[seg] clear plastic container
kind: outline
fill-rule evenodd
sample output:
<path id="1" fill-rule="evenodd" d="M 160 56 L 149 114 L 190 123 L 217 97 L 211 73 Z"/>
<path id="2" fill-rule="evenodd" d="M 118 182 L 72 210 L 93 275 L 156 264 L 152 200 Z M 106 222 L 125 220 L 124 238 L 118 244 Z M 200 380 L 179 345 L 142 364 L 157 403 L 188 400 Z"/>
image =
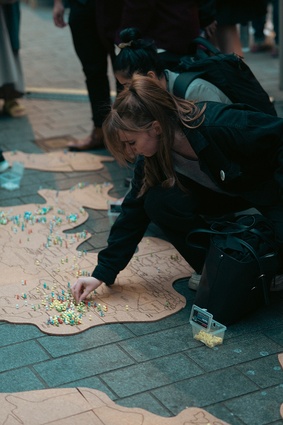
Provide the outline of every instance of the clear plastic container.
<path id="1" fill-rule="evenodd" d="M 0 186 L 5 189 L 10 190 L 20 189 L 20 184 L 24 171 L 24 164 L 21 162 L 14 162 L 11 169 L 10 169 L 6 172 L 2 173 L 0 176 Z"/>
<path id="2" fill-rule="evenodd" d="M 192 321 L 190 321 L 190 322 L 192 326 L 192 330 L 194 339 L 200 341 L 210 348 L 212 348 L 223 343 L 225 332 L 227 328 L 223 325 L 213 320 L 210 329 L 203 328 L 202 326 L 198 325 Z"/>
<path id="3" fill-rule="evenodd" d="M 190 323 L 192 327 L 192 331 L 194 339 L 200 341 L 210 348 L 212 348 L 223 343 L 224 338 L 227 327 L 217 321 L 213 320 L 213 315 L 206 310 L 199 307 L 193 304 L 190 316 Z"/>

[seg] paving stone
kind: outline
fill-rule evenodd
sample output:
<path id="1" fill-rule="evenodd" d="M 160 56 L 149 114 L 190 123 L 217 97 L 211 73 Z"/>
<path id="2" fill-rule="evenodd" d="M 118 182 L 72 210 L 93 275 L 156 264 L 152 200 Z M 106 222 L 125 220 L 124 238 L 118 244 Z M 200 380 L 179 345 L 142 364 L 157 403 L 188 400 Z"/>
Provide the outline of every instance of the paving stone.
<path id="1" fill-rule="evenodd" d="M 0 349 L 0 356 L 1 360 L 0 365 L 0 372 L 22 367 L 44 361 L 49 359 L 49 357 L 45 351 L 33 340 L 5 346 Z"/>
<path id="2" fill-rule="evenodd" d="M 119 400 L 117 404 L 130 408 L 139 408 L 143 409 L 145 405 L 149 406 L 147 410 L 154 414 L 164 417 L 168 417 L 172 416 L 168 409 L 159 402 L 149 393 L 141 393 L 143 394 L 139 394 Z"/>
<path id="3" fill-rule="evenodd" d="M 89 377 L 91 378 L 82 379 L 77 381 L 69 382 L 65 384 L 58 386 L 61 388 L 79 388 L 77 387 L 86 388 L 92 388 L 96 390 L 101 391 L 109 396 L 110 399 L 114 401 L 118 398 L 117 397 L 99 378 L 95 377 Z"/>
<path id="4" fill-rule="evenodd" d="M 133 360 L 122 351 L 116 345 L 112 344 L 97 348 L 83 351 L 79 353 L 61 357 L 53 360 L 46 361 L 34 366 L 34 368 L 37 372 L 47 384 L 48 386 L 53 387 L 90 377 L 95 376 L 108 371 L 125 367 L 133 364 Z M 70 344 L 72 338 L 70 336 Z"/>
<path id="5" fill-rule="evenodd" d="M 38 378 L 28 367 L 23 367 L 19 369 L 6 372 L 0 374 L 0 392 L 10 392 L 12 393 L 17 392 L 37 390 L 44 389 L 45 387 L 43 383 Z"/>
<path id="6" fill-rule="evenodd" d="M 211 349 L 203 345 L 201 347 L 187 351 L 186 354 L 204 369 L 210 371 L 227 367 L 249 361 L 253 359 L 264 357 L 277 352 L 283 350 L 283 347 L 281 347 L 268 338 L 263 335 L 260 336 L 247 338 L 237 338 L 237 341 L 232 340 L 225 344 L 217 346 Z"/>
<path id="7" fill-rule="evenodd" d="M 210 413 L 214 416 L 220 419 L 224 420 L 231 425 L 246 425 L 239 418 L 222 403 L 216 403 L 218 404 L 207 406 L 206 405 L 205 410 Z"/>
<path id="8" fill-rule="evenodd" d="M 281 384 L 283 381 L 283 371 L 281 366 L 279 362 L 277 354 L 268 356 L 245 363 L 237 366 L 237 369 L 248 377 L 260 387 L 263 388 Z"/>
<path id="9" fill-rule="evenodd" d="M 54 358 L 94 348 L 120 341 L 133 337 L 133 334 L 124 326 L 120 324 L 103 325 L 92 328 L 82 333 L 77 334 L 70 337 L 62 336 L 46 336 L 40 339 L 40 343 L 50 355 Z M 1 327 L 0 329 L 0 337 L 1 335 Z"/>
<path id="10" fill-rule="evenodd" d="M 283 384 L 267 389 L 254 392 L 227 402 L 225 404 L 229 409 L 233 410 L 234 414 L 238 416 L 246 425 L 267 425 L 272 424 L 277 421 L 282 424 L 282 417 L 280 422 L 280 404 L 282 403 L 283 391 Z"/>
<path id="11" fill-rule="evenodd" d="M 120 397 L 125 397 L 146 391 L 150 391 L 155 388 L 159 387 L 197 375 L 201 374 L 202 370 L 193 362 L 181 354 L 163 357 L 143 363 L 100 375 L 101 379 L 106 382 L 109 387 Z"/>
<path id="12" fill-rule="evenodd" d="M 24 325 L 9 324 L 5 323 L 0 323 L 0 348 L 8 345 L 30 340 L 43 337 L 42 333 L 36 326 Z"/>
<path id="13" fill-rule="evenodd" d="M 264 334 L 274 341 L 283 347 L 283 327 L 274 327 L 274 328 L 267 329 L 269 330 Z M 281 321 L 282 319 L 282 313 L 281 315 Z"/>
<path id="14" fill-rule="evenodd" d="M 191 332 L 189 321 L 189 314 L 188 309 L 185 308 L 176 314 L 163 319 L 159 321 L 152 322 L 148 322 L 145 327 L 144 323 L 126 323 L 125 325 L 137 336 L 145 335 L 153 333 L 181 325 L 186 324 L 188 327 L 189 332 Z"/>
<path id="15" fill-rule="evenodd" d="M 184 379 L 171 385 L 163 386 L 157 389 L 152 390 L 152 394 L 166 406 L 170 409 L 174 415 L 178 414 L 181 410 L 187 407 L 195 406 L 204 408 L 210 404 L 221 403 L 232 398 L 237 398 L 242 395 L 255 391 L 259 388 L 256 385 L 234 368 L 230 367 L 222 370 L 200 375 L 189 379 Z"/>
<path id="16" fill-rule="evenodd" d="M 197 345 L 196 341 L 192 339 L 190 326 L 187 324 L 162 331 L 152 333 L 152 334 L 129 339 L 119 344 L 129 355 L 139 362 L 169 355 L 175 353 L 184 351 Z"/>

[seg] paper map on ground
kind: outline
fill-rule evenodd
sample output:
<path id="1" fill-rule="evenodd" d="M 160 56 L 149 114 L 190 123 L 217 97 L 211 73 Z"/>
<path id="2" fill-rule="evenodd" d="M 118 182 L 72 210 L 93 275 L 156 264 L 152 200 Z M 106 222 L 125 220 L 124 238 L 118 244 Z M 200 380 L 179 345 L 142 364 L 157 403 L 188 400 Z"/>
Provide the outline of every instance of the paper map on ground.
<path id="1" fill-rule="evenodd" d="M 43 425 L 145 425 L 228 425 L 228 423 L 216 418 L 204 410 L 196 407 L 190 407 L 180 412 L 177 416 L 171 417 L 162 417 L 140 408 L 129 408 L 121 406 L 115 403 L 104 393 L 100 391 L 88 388 L 77 388 L 51 389 L 17 393 L 0 393 L 0 424 Z"/>
<path id="2" fill-rule="evenodd" d="M 40 190 L 39 194 L 46 200 L 46 204 L 33 204 L 0 208 L 0 255 L 1 269 L 0 292 L 0 320 L 16 323 L 34 324 L 45 333 L 62 335 L 78 333 L 96 325 L 119 322 L 154 321 L 175 313 L 185 306 L 185 298 L 175 291 L 173 287 L 174 281 L 191 275 L 192 269 L 169 243 L 157 238 L 144 238 L 139 246 L 139 250 L 126 268 L 119 274 L 114 286 L 101 285 L 85 304 L 78 306 L 74 305 L 69 289 L 79 276 L 89 276 L 97 263 L 97 254 L 80 251 L 77 247 L 92 236 L 86 231 L 76 232 L 75 227 L 87 221 L 88 215 L 83 207 L 106 209 L 108 200 L 107 194 L 112 185 L 100 185 L 78 186 L 66 191 Z M 73 234 L 63 232 L 71 229 L 75 229 Z"/>
<path id="3" fill-rule="evenodd" d="M 114 158 L 109 156 L 96 155 L 83 152 L 71 152 L 61 150 L 63 151 L 59 151 L 44 153 L 26 153 L 19 151 L 8 151 L 3 154 L 6 160 L 11 165 L 15 162 L 22 162 L 25 168 L 34 169 L 43 171 L 58 172 L 90 171 L 97 171 L 103 169 L 103 162 L 110 162 L 114 161 Z"/>

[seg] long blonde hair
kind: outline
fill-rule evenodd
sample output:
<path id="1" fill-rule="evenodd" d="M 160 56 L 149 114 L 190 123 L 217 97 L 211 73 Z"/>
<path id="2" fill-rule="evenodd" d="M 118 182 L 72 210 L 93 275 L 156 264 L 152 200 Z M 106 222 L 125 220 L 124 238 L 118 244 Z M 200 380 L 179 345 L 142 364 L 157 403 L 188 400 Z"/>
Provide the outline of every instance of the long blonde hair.
<path id="1" fill-rule="evenodd" d="M 119 164 L 124 165 L 133 160 L 126 151 L 125 144 L 120 140 L 118 130 L 129 132 L 134 132 L 149 131 L 153 121 L 158 121 L 162 130 L 159 141 L 157 153 L 151 157 L 144 158 L 145 162 L 145 173 L 140 195 L 144 194 L 149 188 L 160 183 L 165 187 L 172 187 L 175 183 L 179 184 L 173 168 L 171 153 L 176 131 L 181 130 L 182 125 L 188 128 L 196 128 L 203 122 L 205 106 L 201 109 L 193 102 L 178 98 L 168 92 L 154 79 L 147 77 L 137 75 L 133 77 L 130 85 L 118 94 L 110 112 L 103 124 L 103 129 L 106 145 Z"/>

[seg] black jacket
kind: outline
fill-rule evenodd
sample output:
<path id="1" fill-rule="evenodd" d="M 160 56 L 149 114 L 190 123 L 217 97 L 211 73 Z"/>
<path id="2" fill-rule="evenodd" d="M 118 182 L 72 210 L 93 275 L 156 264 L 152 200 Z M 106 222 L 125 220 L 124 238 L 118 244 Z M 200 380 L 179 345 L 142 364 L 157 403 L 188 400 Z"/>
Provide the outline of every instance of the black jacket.
<path id="1" fill-rule="evenodd" d="M 200 32 L 198 5 L 196 0 L 127 0 L 123 0 L 123 11 L 120 29 L 131 27 L 135 27 L 139 29 L 143 37 L 153 39 L 158 49 L 164 49 L 170 53 L 179 55 L 194 54 L 195 50 L 195 46 L 192 42 L 194 38 L 198 36 Z"/>
<path id="2" fill-rule="evenodd" d="M 205 121 L 201 126 L 193 130 L 184 130 L 199 159 L 201 169 L 213 179 L 223 190 L 232 192 L 257 205 L 270 205 L 276 203 L 283 195 L 283 119 L 258 112 L 254 108 L 241 104 L 224 105 L 213 102 L 206 102 Z"/>
<path id="3" fill-rule="evenodd" d="M 241 104 L 226 105 L 214 102 L 206 102 L 205 120 L 201 126 L 195 129 L 183 129 L 193 148 L 198 156 L 201 169 L 212 178 L 215 183 L 224 190 L 240 196 L 248 201 L 255 207 L 261 205 L 272 205 L 282 202 L 283 192 L 283 119 L 264 114 Z M 144 234 L 150 221 L 144 209 L 145 196 L 137 198 L 143 175 L 143 159 L 141 156 L 136 163 L 131 190 L 126 196 L 122 205 L 122 212 L 112 227 L 108 241 L 108 247 L 100 252 L 98 256 L 98 264 L 92 275 L 93 276 L 109 285 L 113 283 L 118 273 L 127 266 Z"/>

